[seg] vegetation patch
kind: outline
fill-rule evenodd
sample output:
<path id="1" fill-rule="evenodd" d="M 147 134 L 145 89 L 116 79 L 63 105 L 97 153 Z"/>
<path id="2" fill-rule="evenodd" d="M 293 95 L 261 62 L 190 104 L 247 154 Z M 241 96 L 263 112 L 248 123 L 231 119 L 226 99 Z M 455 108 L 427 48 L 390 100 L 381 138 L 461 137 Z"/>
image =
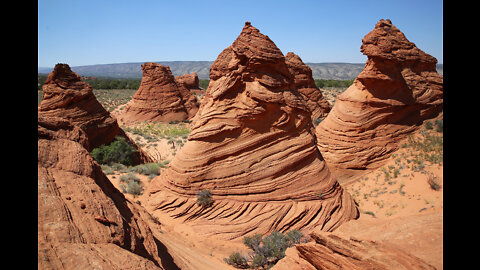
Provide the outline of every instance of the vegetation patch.
<path id="1" fill-rule="evenodd" d="M 252 268 L 256 269 L 260 267 L 264 269 L 268 269 L 274 265 L 285 256 L 285 250 L 295 244 L 308 242 L 301 232 L 297 230 L 291 230 L 285 234 L 275 231 L 263 238 L 259 233 L 252 236 L 248 236 L 244 237 L 243 242 L 251 251 L 249 252 L 247 256 L 243 256 L 238 252 L 232 253 L 229 257 L 224 259 L 226 263 L 240 269 Z"/>
<path id="2" fill-rule="evenodd" d="M 148 140 L 153 140 L 152 136 L 162 138 L 168 138 L 187 137 L 191 130 L 185 123 L 181 122 L 176 124 L 172 123 L 173 124 L 159 123 L 145 123 L 138 125 L 134 127 L 122 127 L 122 129 L 133 134 L 142 136 Z"/>
<path id="3" fill-rule="evenodd" d="M 100 164 L 106 164 L 110 165 L 114 163 L 119 163 L 127 166 L 132 165 L 135 151 L 137 151 L 133 146 L 128 143 L 124 137 L 117 136 L 113 142 L 108 145 L 103 145 L 99 147 L 92 150 L 91 153 L 92 157 Z"/>
<path id="4" fill-rule="evenodd" d="M 197 204 L 203 208 L 205 208 L 210 206 L 213 204 L 213 200 L 212 200 L 210 191 L 208 190 L 203 190 L 197 193 Z"/>

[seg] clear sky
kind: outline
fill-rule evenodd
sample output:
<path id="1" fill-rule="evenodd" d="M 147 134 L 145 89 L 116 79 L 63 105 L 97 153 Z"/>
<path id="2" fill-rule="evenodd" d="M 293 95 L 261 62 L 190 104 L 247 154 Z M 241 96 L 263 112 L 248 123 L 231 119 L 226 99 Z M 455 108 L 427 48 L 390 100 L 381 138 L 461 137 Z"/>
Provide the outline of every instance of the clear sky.
<path id="1" fill-rule="evenodd" d="M 361 40 L 371 30 L 380 19 L 390 19 L 395 26 L 401 30 L 410 41 L 415 43 L 419 49 L 437 58 L 439 63 L 443 63 L 443 0 L 350 0 L 244 0 L 240 1 L 216 0 L 206 1 L 170 0 L 38 0 L 38 67 L 52 67 L 57 63 L 66 63 L 73 66 L 132 62 L 163 61 L 214 61 L 223 49 L 232 44 L 243 28 L 245 21 L 249 21 L 264 34 L 268 36 L 285 55 L 291 51 L 299 55 L 304 62 L 335 62 L 364 63 L 367 58 L 360 52 Z"/>

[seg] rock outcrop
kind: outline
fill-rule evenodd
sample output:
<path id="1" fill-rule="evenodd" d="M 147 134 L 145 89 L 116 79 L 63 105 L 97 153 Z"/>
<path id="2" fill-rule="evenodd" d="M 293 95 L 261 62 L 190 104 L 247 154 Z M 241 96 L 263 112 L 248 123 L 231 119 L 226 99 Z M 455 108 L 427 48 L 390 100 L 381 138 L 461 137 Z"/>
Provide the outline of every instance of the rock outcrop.
<path id="1" fill-rule="evenodd" d="M 326 269 L 350 269 L 355 270 L 380 269 L 436 269 L 435 267 L 416 257 L 390 244 L 354 238 L 346 239 L 338 236 L 333 233 L 321 233 L 314 232 L 309 235 L 315 241 L 304 244 L 299 244 L 287 249 L 285 253 L 287 255 L 271 268 L 271 270 L 284 270 L 301 269 L 305 270 Z"/>
<path id="2" fill-rule="evenodd" d="M 324 98 L 322 93 L 316 85 L 312 75 L 312 71 L 310 67 L 303 63 L 303 62 L 299 56 L 292 52 L 288 52 L 285 57 L 287 65 L 290 71 L 295 77 L 295 86 L 305 99 L 307 106 L 312 113 L 312 119 L 325 118 L 330 111 L 332 107 L 328 101 Z"/>
<path id="3" fill-rule="evenodd" d="M 181 75 L 179 76 L 175 76 L 175 81 L 176 81 L 178 85 L 182 85 L 186 87 L 189 90 L 201 90 L 199 86 L 199 80 L 198 76 L 196 72 L 191 72 L 193 73 Z"/>
<path id="4" fill-rule="evenodd" d="M 142 65 L 143 75 L 141 83 L 139 88 L 132 98 L 127 104 L 121 116 L 121 121 L 127 124 L 146 121 L 153 122 L 160 122 L 181 121 L 191 119 L 195 114 L 198 109 L 198 105 L 194 96 L 182 85 L 178 85 L 169 67 L 161 65 L 157 63 L 147 62 Z"/>
<path id="5" fill-rule="evenodd" d="M 222 51 L 212 66 L 210 72 L 210 83 L 195 120 L 187 142 L 161 175 L 153 179 L 146 192 L 145 206 L 152 215 L 166 214 L 189 223 L 198 233 L 230 239 L 253 233 L 265 234 L 274 231 L 284 231 L 296 229 L 306 232 L 315 227 L 330 232 L 346 221 L 357 218 L 359 214 L 357 207 L 350 195 L 342 188 L 331 174 L 316 146 L 316 140 L 309 110 L 303 98 L 295 86 L 295 77 L 289 70 L 282 53 L 271 40 L 246 21 L 244 28 L 233 44 Z M 209 189 L 213 203 L 205 207 L 197 205 L 197 192 Z"/>
<path id="6" fill-rule="evenodd" d="M 419 128 L 424 120 L 434 118 L 442 114 L 443 108 L 443 77 L 436 72 L 436 59 L 417 48 L 414 43 L 408 41 L 404 34 L 392 24 L 390 20 L 380 20 L 372 31 L 366 35 L 362 41 L 361 52 L 368 57 L 365 67 L 347 90 L 338 96 L 335 104 L 329 114 L 316 128 L 319 148 L 329 167 L 336 176 L 346 175 L 346 171 L 358 171 L 378 168 L 399 147 L 398 142 Z"/>
<path id="7" fill-rule="evenodd" d="M 46 117 L 39 114 L 38 121 L 38 269 L 45 269 L 163 269 L 172 266 L 171 256 L 163 249 L 163 245 L 153 237 L 152 231 L 145 219 L 151 217 L 144 209 L 128 201 L 121 192 L 117 190 L 103 173 L 99 165 L 95 162 L 86 149 L 90 143 L 84 130 L 67 119 L 56 117 Z"/>
<path id="8" fill-rule="evenodd" d="M 87 83 L 81 80 L 80 76 L 73 72 L 67 64 L 57 64 L 54 69 L 48 76 L 43 86 L 43 99 L 38 108 L 38 114 L 44 117 L 50 118 L 57 117 L 64 118 L 84 130 L 89 142 L 87 149 L 89 151 L 102 145 L 111 143 L 117 136 L 125 137 L 127 141 L 137 149 L 134 159 L 134 164 L 151 162 L 151 158 L 132 141 L 119 126 L 115 118 L 112 117 L 97 100 L 93 92 L 93 88 Z"/>

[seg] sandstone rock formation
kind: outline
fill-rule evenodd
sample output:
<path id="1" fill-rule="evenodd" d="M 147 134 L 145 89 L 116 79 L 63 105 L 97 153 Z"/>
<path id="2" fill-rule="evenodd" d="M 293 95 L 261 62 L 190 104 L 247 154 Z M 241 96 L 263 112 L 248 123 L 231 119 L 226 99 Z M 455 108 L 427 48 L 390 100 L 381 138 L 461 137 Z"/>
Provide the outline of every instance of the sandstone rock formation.
<path id="1" fill-rule="evenodd" d="M 121 117 L 123 122 L 127 123 L 148 121 L 157 122 L 182 121 L 193 117 L 198 109 L 196 102 L 196 98 L 190 94 L 189 90 L 182 85 L 178 85 L 169 67 L 151 62 L 147 62 L 142 65 L 143 75 L 141 83 L 139 88 L 132 98 L 127 104 Z"/>
<path id="2" fill-rule="evenodd" d="M 191 224 L 197 232 L 207 235 L 216 235 L 220 238 L 234 238 L 253 233 L 265 234 L 276 230 L 284 232 L 295 228 L 306 232 L 315 227 L 328 231 L 333 230 L 345 221 L 357 218 L 359 214 L 353 199 L 337 182 L 331 174 L 315 144 L 316 140 L 309 110 L 302 96 L 295 87 L 294 77 L 289 70 L 282 53 L 271 40 L 246 21 L 244 28 L 233 44 L 222 51 L 212 66 L 210 72 L 210 83 L 197 115 L 187 142 L 161 175 L 153 179 L 146 193 L 146 207 L 153 215 L 166 213 Z M 209 189 L 214 204 L 206 208 L 197 205 L 197 192 Z"/>
<path id="3" fill-rule="evenodd" d="M 335 173 L 339 171 L 355 171 L 378 168 L 399 147 L 398 142 L 419 128 L 424 120 L 437 117 L 443 110 L 443 77 L 436 72 L 436 59 L 417 48 L 414 43 L 408 41 L 404 34 L 392 24 L 390 20 L 380 20 L 372 31 L 366 35 L 362 41 L 361 52 L 368 57 L 364 70 L 358 76 L 347 90 L 337 97 L 336 102 L 328 116 L 316 127 L 318 146 L 330 169 L 339 177 L 344 173 Z"/>
<path id="4" fill-rule="evenodd" d="M 43 99 L 38 108 L 38 114 L 48 118 L 57 117 L 64 118 L 84 130 L 89 142 L 87 149 L 89 151 L 104 144 L 108 144 L 112 142 L 117 135 L 123 137 L 139 151 L 135 153 L 134 164 L 151 162 L 151 158 L 146 155 L 125 133 L 119 126 L 116 120 L 103 107 L 98 101 L 93 93 L 93 89 L 88 83 L 81 81 L 81 77 L 74 73 L 67 64 L 57 64 L 54 69 L 48 76 L 43 86 Z"/>
<path id="5" fill-rule="evenodd" d="M 124 195 L 113 186 L 86 149 L 90 143 L 84 130 L 67 119 L 39 115 L 38 120 L 38 269 L 163 269 L 172 266 L 172 260 L 159 241 L 153 237 L 151 229 L 144 220 L 150 216 L 140 207 L 125 199 Z"/>
<path id="6" fill-rule="evenodd" d="M 314 241 L 304 244 L 299 244 L 287 249 L 285 253 L 287 255 L 271 268 L 271 270 L 284 270 L 301 269 L 305 270 L 328 269 L 377 270 L 386 269 L 436 269 L 435 267 L 412 255 L 392 245 L 366 240 L 362 240 L 354 238 L 346 239 L 338 236 L 333 233 L 320 233 L 314 232 L 310 234 Z"/>
<path id="7" fill-rule="evenodd" d="M 312 76 L 312 72 L 311 68 L 304 64 L 300 57 L 292 52 L 288 52 L 285 57 L 287 65 L 290 71 L 295 77 L 295 86 L 305 99 L 307 106 L 312 113 L 312 119 L 325 118 L 331 109 L 331 106 L 327 100 L 323 96 L 319 88 L 315 84 L 315 82 Z"/>
<path id="8" fill-rule="evenodd" d="M 199 84 L 199 80 L 198 76 L 196 72 L 191 72 L 193 73 L 181 75 L 179 76 L 175 76 L 175 80 L 177 83 L 177 85 L 181 85 L 185 86 L 188 90 L 200 90 Z"/>

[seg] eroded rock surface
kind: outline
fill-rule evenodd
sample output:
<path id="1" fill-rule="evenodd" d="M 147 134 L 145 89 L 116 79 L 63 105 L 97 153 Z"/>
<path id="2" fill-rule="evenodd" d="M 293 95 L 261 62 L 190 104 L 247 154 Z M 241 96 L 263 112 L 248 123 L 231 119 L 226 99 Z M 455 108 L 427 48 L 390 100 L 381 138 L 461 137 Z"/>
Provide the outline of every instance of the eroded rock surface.
<path id="1" fill-rule="evenodd" d="M 198 76 L 196 72 L 191 72 L 193 73 L 181 75 L 179 76 L 175 76 L 175 80 L 177 83 L 177 84 L 185 86 L 188 90 L 200 90 L 199 84 L 199 80 Z"/>
<path id="2" fill-rule="evenodd" d="M 354 270 L 381 269 L 436 269 L 435 267 L 412 255 L 392 245 L 372 241 L 353 238 L 348 239 L 340 237 L 332 233 L 314 232 L 310 234 L 314 241 L 304 244 L 299 244 L 287 249 L 285 253 L 286 257 L 280 260 L 276 265 L 272 267 L 272 270 L 294 270 L 301 269 L 305 270 L 326 269 L 350 269 Z"/>
<path id="3" fill-rule="evenodd" d="M 43 99 L 38 108 L 38 114 L 45 118 L 53 118 L 57 117 L 62 118 L 83 130 L 88 138 L 89 144 L 86 148 L 89 151 L 102 145 L 111 143 L 117 135 L 123 137 L 132 145 L 137 149 L 133 160 L 134 164 L 151 162 L 151 158 L 138 147 L 125 133 L 119 126 L 115 118 L 110 115 L 97 100 L 93 92 L 93 88 L 88 83 L 81 81 L 81 77 L 74 73 L 67 64 L 57 64 L 54 69 L 48 76 L 43 87 Z"/>
<path id="4" fill-rule="evenodd" d="M 269 38 L 247 22 L 237 39 L 219 55 L 210 70 L 210 83 L 197 115 L 187 142 L 161 175 L 153 179 L 147 191 L 146 208 L 153 214 L 160 212 L 190 223 L 198 233 L 226 238 L 235 238 L 251 233 L 265 234 L 275 230 L 282 231 L 297 229 L 306 232 L 315 227 L 328 231 L 333 230 L 345 221 L 359 217 L 358 210 L 350 195 L 340 186 L 330 172 L 316 146 L 316 139 L 308 107 L 295 85 L 295 77 L 289 70 L 282 53 Z M 197 205 L 197 192 L 209 189 L 214 203 L 206 208 Z"/>
<path id="5" fill-rule="evenodd" d="M 312 113 L 312 119 L 325 118 L 330 111 L 332 106 L 330 104 L 323 96 L 322 92 L 320 90 L 316 85 L 312 75 L 312 71 L 310 67 L 303 63 L 303 62 L 299 56 L 292 52 L 288 52 L 285 57 L 287 65 L 290 71 L 295 77 L 295 86 L 305 99 L 307 106 Z"/>
<path id="6" fill-rule="evenodd" d="M 39 115 L 38 120 L 38 269 L 45 269 L 164 269 L 170 255 L 160 248 L 160 243 L 153 237 L 151 229 L 144 220 L 150 216 L 145 210 L 127 200 L 122 193 L 115 188 L 103 173 L 100 167 L 92 158 L 86 148 L 89 144 L 87 133 L 67 119 L 56 117 L 46 117 Z"/>
<path id="7" fill-rule="evenodd" d="M 177 84 L 173 75 L 169 67 L 161 65 L 157 63 L 147 62 L 142 65 L 143 75 L 141 83 L 139 88 L 132 98 L 127 104 L 121 116 L 121 121 L 127 124 L 137 122 L 149 121 L 150 122 L 160 122 L 181 121 L 191 119 L 195 114 L 198 109 L 198 105 L 195 98 L 183 84 Z"/>
<path id="8" fill-rule="evenodd" d="M 319 148 L 329 167 L 336 176 L 346 175 L 345 170 L 355 171 L 378 168 L 399 147 L 398 142 L 419 128 L 424 120 L 435 118 L 443 112 L 443 77 L 436 72 L 436 59 L 417 48 L 414 43 L 408 41 L 404 34 L 388 20 L 380 20 L 372 31 L 366 35 L 362 41 L 361 52 L 368 57 L 364 70 L 358 76 L 347 90 L 338 96 L 335 104 L 329 114 L 316 128 Z"/>

